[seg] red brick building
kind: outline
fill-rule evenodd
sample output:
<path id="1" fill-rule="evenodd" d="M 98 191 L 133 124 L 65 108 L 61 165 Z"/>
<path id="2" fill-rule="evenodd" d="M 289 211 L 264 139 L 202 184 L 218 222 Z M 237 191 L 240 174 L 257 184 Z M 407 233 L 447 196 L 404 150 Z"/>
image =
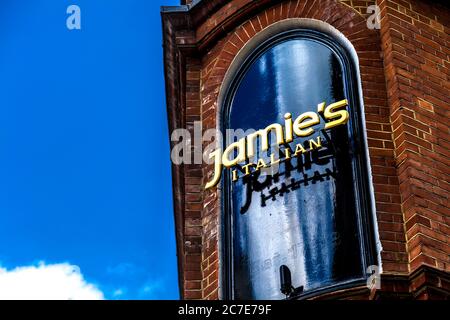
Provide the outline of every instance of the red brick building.
<path id="1" fill-rule="evenodd" d="M 252 186 L 255 196 L 246 215 L 236 211 L 236 204 L 248 189 L 225 181 L 205 190 L 215 171 L 213 164 L 173 164 L 174 205 L 181 295 L 184 299 L 277 298 L 274 288 L 279 288 L 281 282 L 275 274 L 281 264 L 291 263 L 293 286 L 304 286 L 304 292 L 293 298 L 404 299 L 448 299 L 450 295 L 450 131 L 450 6 L 444 1 L 407 0 L 188 0 L 175 7 L 162 8 L 167 106 L 170 131 L 184 127 L 194 135 L 194 123 L 200 122 L 203 130 L 245 126 L 244 119 L 261 129 L 279 119 L 281 110 L 288 110 L 293 104 L 329 94 L 337 100 L 348 99 L 350 117 L 348 138 L 343 138 L 347 131 L 322 133 L 331 136 L 332 145 L 345 140 L 356 141 L 354 146 L 337 146 L 346 161 L 330 160 L 337 170 L 331 181 L 340 179 L 340 172 L 353 172 L 356 185 L 352 196 L 346 195 L 353 189 L 351 182 L 341 182 L 326 186 L 329 177 L 316 183 L 303 180 L 301 187 L 292 185 L 283 191 L 287 177 L 276 178 L 277 188 Z M 368 289 L 364 282 L 371 274 L 364 271 L 372 264 L 381 270 L 381 288 Z M 269 101 L 268 107 L 258 109 L 252 102 Z M 286 227 L 277 225 L 276 218 L 294 222 Z M 310 204 L 322 209 L 308 217 Z M 259 114 L 273 114 L 272 118 L 255 121 Z M 252 219 L 262 214 L 260 228 Z M 380 28 L 376 26 L 376 11 L 379 10 Z M 270 106 L 279 102 L 278 110 L 270 111 Z M 294 224 L 301 235 L 291 234 Z M 312 112 L 317 106 L 304 102 Z M 359 167 L 345 166 L 350 163 L 360 163 Z M 348 156 L 344 150 L 354 150 Z"/>

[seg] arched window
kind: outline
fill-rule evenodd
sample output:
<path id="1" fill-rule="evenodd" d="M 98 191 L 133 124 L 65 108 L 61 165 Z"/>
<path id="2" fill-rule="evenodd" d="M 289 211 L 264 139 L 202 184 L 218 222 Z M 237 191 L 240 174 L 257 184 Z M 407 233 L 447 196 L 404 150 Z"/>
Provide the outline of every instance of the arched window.
<path id="1" fill-rule="evenodd" d="M 285 124 L 285 113 L 291 113 L 293 118 L 307 111 L 317 112 L 320 102 L 328 104 L 347 99 L 350 118 L 345 125 L 325 130 L 322 122 L 315 127 L 316 135 L 321 137 L 322 148 L 282 161 L 277 165 L 234 181 L 230 170 L 225 173 L 223 191 L 223 229 L 222 256 L 224 297 L 236 299 L 281 299 L 285 297 L 280 291 L 279 267 L 284 264 L 291 270 L 293 287 L 304 287 L 303 295 L 306 296 L 341 286 L 352 286 L 367 281 L 366 267 L 377 263 L 374 236 L 372 199 L 362 111 L 357 75 L 357 65 L 348 52 L 333 37 L 321 32 L 303 29 L 280 32 L 260 43 L 241 64 L 227 87 L 223 102 L 222 129 L 260 130 L 273 123 Z M 275 141 L 272 136 L 268 143 L 272 146 L 268 151 L 261 151 L 261 141 L 257 139 L 255 161 L 260 158 L 269 161 L 269 155 L 275 153 L 281 160 L 285 155 L 285 149 L 290 147 L 292 155 L 297 144 L 305 142 L 305 149 L 309 138 L 298 138 L 278 149 L 273 147 Z"/>

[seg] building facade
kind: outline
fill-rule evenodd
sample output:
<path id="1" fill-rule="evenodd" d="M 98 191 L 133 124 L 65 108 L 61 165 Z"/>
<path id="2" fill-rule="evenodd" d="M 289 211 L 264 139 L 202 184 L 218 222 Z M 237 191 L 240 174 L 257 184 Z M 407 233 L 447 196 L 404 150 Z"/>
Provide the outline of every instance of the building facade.
<path id="1" fill-rule="evenodd" d="M 448 121 L 450 113 L 450 7 L 445 1 L 399 0 L 182 0 L 180 6 L 162 8 L 167 107 L 173 159 L 178 154 L 184 161 L 174 161 L 172 167 L 180 292 L 184 299 L 396 299 L 450 299 L 450 134 Z M 216 138 L 232 129 L 239 132 L 232 140 Z M 187 129 L 189 136 L 174 133 L 177 129 Z M 292 274 L 288 282 L 286 267 Z"/>

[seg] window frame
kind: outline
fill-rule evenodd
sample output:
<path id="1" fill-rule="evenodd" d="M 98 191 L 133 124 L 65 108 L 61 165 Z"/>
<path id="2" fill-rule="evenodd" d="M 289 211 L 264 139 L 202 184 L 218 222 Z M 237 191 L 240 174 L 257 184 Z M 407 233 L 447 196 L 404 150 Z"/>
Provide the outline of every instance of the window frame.
<path id="1" fill-rule="evenodd" d="M 265 39 L 245 54 L 245 58 L 233 71 L 231 76 L 225 83 L 223 101 L 220 105 L 219 123 L 222 133 L 229 127 L 230 112 L 236 92 L 250 67 L 267 51 L 283 42 L 295 39 L 308 39 L 326 46 L 335 53 L 342 68 L 344 83 L 344 89 L 351 106 L 350 115 L 353 124 L 352 133 L 358 152 L 354 157 L 352 164 L 353 174 L 357 177 L 354 181 L 358 231 L 360 242 L 363 277 L 340 282 L 305 292 L 295 299 L 305 299 L 322 294 L 344 289 L 365 285 L 370 275 L 365 272 L 369 266 L 375 265 L 379 266 L 379 255 L 377 243 L 378 235 L 374 217 L 376 217 L 371 172 L 370 160 L 367 152 L 368 148 L 367 139 L 365 134 L 364 109 L 359 79 L 359 68 L 357 61 L 348 49 L 344 47 L 340 41 L 328 33 L 312 28 L 294 28 L 279 32 Z M 227 170 L 223 175 L 220 191 L 221 203 L 221 223 L 219 244 L 221 268 L 221 295 L 224 300 L 234 300 L 233 241 L 234 226 L 233 222 L 231 184 L 231 173 Z M 224 149 L 226 141 L 222 141 Z"/>

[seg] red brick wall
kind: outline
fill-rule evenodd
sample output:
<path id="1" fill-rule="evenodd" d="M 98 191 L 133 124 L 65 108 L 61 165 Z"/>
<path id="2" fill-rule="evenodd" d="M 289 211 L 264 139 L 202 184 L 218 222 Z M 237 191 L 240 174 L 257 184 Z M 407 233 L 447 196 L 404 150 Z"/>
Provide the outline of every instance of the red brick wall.
<path id="1" fill-rule="evenodd" d="M 446 8 L 429 1 L 398 1 L 378 1 L 382 12 L 382 40 L 385 44 L 384 57 L 391 117 L 394 131 L 394 140 L 397 170 L 399 176 L 403 213 L 407 238 L 408 256 L 410 272 L 424 264 L 450 271 L 450 210 L 449 205 L 450 141 L 449 126 L 450 84 L 449 80 L 450 72 L 450 11 Z"/>
<path id="2" fill-rule="evenodd" d="M 367 8 L 372 5 L 374 5 L 376 1 L 374 0 L 340 0 L 340 2 L 344 4 L 349 6 L 360 13 L 360 14 L 365 15 L 367 14 Z"/>
<path id="3" fill-rule="evenodd" d="M 264 10 L 248 21 L 238 27 L 219 43 L 215 47 L 203 60 L 202 79 L 202 97 L 205 102 L 202 106 L 203 112 L 203 121 L 207 127 L 216 127 L 216 112 L 219 89 L 225 73 L 234 57 L 250 38 L 264 28 L 280 20 L 297 17 L 315 18 L 329 23 L 334 26 L 348 38 L 356 48 L 359 57 L 364 96 L 370 153 L 374 178 L 379 226 L 381 231 L 380 236 L 384 248 L 383 255 L 383 266 L 385 271 L 404 272 L 408 271 L 402 212 L 401 213 L 399 187 L 394 156 L 394 146 L 392 140 L 392 130 L 389 117 L 389 109 L 386 98 L 386 90 L 379 35 L 377 31 L 367 29 L 366 20 L 356 11 L 335 1 L 287 1 Z M 216 251 L 218 239 L 215 230 L 203 233 L 203 243 L 206 251 Z M 216 206 L 204 212 L 204 216 L 215 226 L 219 224 L 219 202 Z M 204 170 L 205 177 L 204 182 L 210 178 L 212 168 L 206 166 Z M 203 278 L 208 278 L 210 273 L 216 270 L 207 267 L 204 271 Z M 209 298 L 209 282 L 205 282 L 206 287 L 203 298 Z M 213 195 L 217 191 L 208 191 L 207 195 Z"/>
<path id="4" fill-rule="evenodd" d="M 225 75 L 237 53 L 254 35 L 275 22 L 298 17 L 322 20 L 335 27 L 351 41 L 359 56 L 369 150 L 373 176 L 379 233 L 383 248 L 382 255 L 383 270 L 386 281 L 382 291 L 403 292 L 410 290 L 409 280 L 396 284 L 396 277 L 408 278 L 422 263 L 449 272 L 449 217 L 448 194 L 449 168 L 448 164 L 449 146 L 448 108 L 449 70 L 449 10 L 420 1 L 377 1 L 382 10 L 382 31 L 368 30 L 366 23 L 366 8 L 376 1 L 298 0 L 287 1 L 265 0 L 235 0 L 231 1 L 207 0 L 208 5 L 199 4 L 187 14 L 163 15 L 163 21 L 179 31 L 165 40 L 165 63 L 176 65 L 166 72 L 166 84 L 168 88 L 168 105 L 171 128 L 186 127 L 192 130 L 193 121 L 201 120 L 204 129 L 216 128 L 219 92 Z M 219 295 L 219 242 L 220 192 L 215 189 L 203 191 L 203 186 L 211 177 L 212 167 L 204 165 L 174 166 L 175 205 L 180 276 L 182 295 L 188 299 L 217 299 Z M 171 79 L 173 73 L 178 73 L 178 79 Z M 171 48 L 177 52 L 168 53 Z"/>

